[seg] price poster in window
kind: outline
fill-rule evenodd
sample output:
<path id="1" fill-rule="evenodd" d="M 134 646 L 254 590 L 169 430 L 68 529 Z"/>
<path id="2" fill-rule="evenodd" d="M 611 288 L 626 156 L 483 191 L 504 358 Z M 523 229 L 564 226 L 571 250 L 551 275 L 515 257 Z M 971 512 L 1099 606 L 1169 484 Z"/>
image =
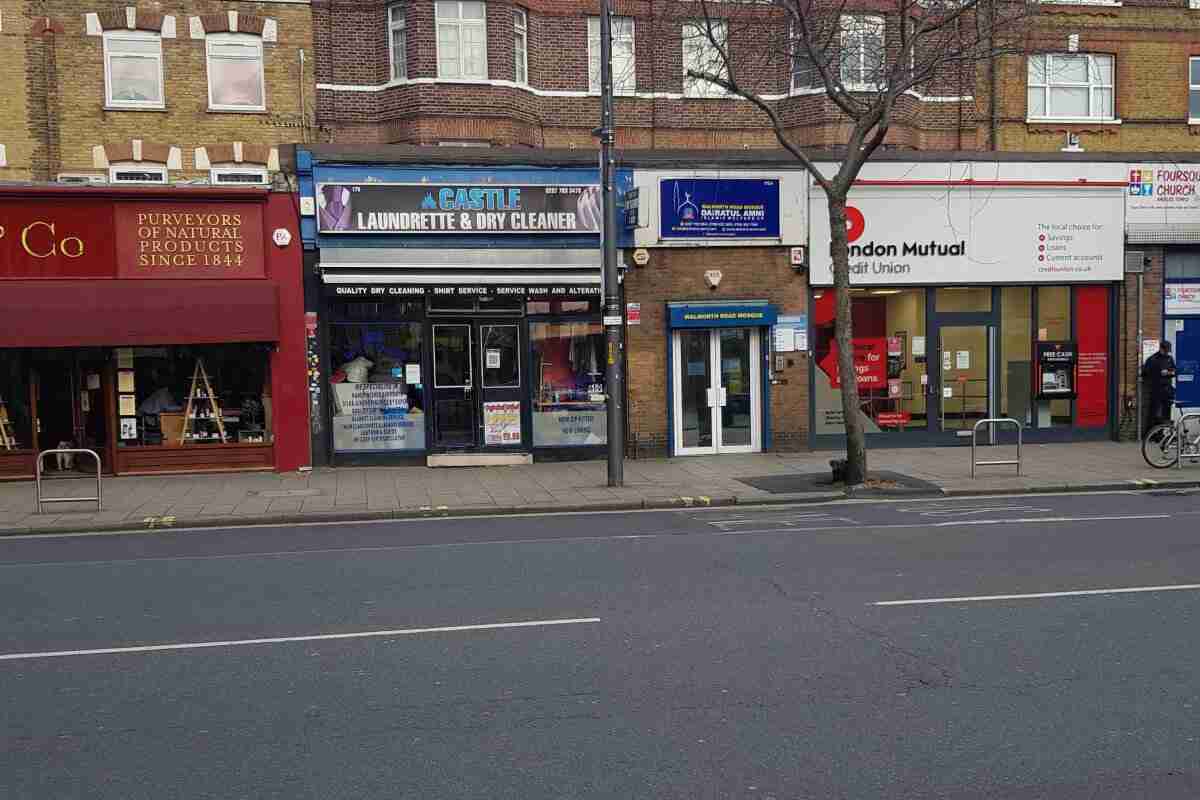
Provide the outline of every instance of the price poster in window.
<path id="1" fill-rule="evenodd" d="M 506 445 L 510 446 L 521 445 L 521 401 L 504 401 L 483 403 L 485 445 Z"/>

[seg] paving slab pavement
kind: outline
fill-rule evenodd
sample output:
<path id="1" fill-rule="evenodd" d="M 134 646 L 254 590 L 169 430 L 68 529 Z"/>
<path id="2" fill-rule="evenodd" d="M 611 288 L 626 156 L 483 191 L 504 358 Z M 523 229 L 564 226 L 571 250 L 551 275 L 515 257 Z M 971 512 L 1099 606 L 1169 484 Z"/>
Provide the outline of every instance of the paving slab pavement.
<path id="1" fill-rule="evenodd" d="M 0 482 L 0 535 L 53 531 L 95 531 L 398 518 L 418 516 L 652 508 L 829 501 L 846 497 L 839 489 L 780 494 L 757 489 L 739 478 L 803 474 L 829 474 L 829 460 L 841 455 L 834 451 L 778 454 L 774 453 L 627 461 L 624 488 L 607 488 L 604 461 L 541 463 L 508 467 L 445 468 L 407 467 L 326 468 L 302 473 L 247 473 L 105 478 L 103 511 L 97 513 L 93 503 L 58 504 L 36 514 L 33 482 Z M 1183 469 L 1154 470 L 1146 465 L 1134 443 L 1099 442 L 1024 446 L 1021 475 L 1011 466 L 979 467 L 977 480 L 970 477 L 970 447 L 875 449 L 869 455 L 871 470 L 894 472 L 934 484 L 944 496 L 1200 486 L 1200 463 L 1186 464 Z M 61 496 L 84 496 L 92 490 L 84 476 L 49 480 L 46 491 Z M 989 460 L 1011 457 L 1012 447 L 981 448 L 980 457 Z"/>

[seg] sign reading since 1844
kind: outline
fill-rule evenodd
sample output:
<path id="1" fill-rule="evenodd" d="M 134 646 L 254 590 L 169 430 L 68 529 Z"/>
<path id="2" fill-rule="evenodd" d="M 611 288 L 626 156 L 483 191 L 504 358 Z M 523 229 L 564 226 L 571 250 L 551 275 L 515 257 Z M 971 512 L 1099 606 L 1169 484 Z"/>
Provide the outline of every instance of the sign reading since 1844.
<path id="1" fill-rule="evenodd" d="M 147 203 L 119 205 L 116 212 L 119 277 L 166 278 L 260 278 L 264 276 L 262 255 L 263 233 L 260 213 L 257 207 L 240 208 L 214 204 L 178 205 L 164 206 Z"/>
<path id="2" fill-rule="evenodd" d="M 463 185 L 438 184 L 325 184 L 318 189 L 317 199 L 319 228 L 322 233 L 433 234 L 586 234 L 599 232 L 601 220 L 600 189 L 595 185 Z"/>

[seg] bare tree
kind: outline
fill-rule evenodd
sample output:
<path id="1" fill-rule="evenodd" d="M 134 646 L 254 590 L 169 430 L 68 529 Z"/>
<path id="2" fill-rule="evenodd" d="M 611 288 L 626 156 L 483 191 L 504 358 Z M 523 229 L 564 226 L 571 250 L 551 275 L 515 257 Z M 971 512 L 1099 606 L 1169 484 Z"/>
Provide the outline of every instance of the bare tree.
<path id="1" fill-rule="evenodd" d="M 831 235 L 830 243 L 837 308 L 835 333 L 846 435 L 848 487 L 862 483 L 868 475 L 864 432 L 858 411 L 858 382 L 854 364 L 846 198 L 863 167 L 887 137 L 902 99 L 926 91 L 946 91 L 964 102 L 975 96 L 982 64 L 993 74 L 999 57 L 1025 51 L 1025 39 L 1037 5 L 1026 0 L 874 0 L 851 3 L 846 0 L 678 0 L 673 11 L 680 17 L 686 96 L 728 95 L 743 98 L 757 107 L 770 122 L 780 145 L 799 161 L 826 195 Z M 834 169 L 821 169 L 788 120 L 786 103 L 795 95 L 822 95 L 836 110 L 846 137 Z"/>

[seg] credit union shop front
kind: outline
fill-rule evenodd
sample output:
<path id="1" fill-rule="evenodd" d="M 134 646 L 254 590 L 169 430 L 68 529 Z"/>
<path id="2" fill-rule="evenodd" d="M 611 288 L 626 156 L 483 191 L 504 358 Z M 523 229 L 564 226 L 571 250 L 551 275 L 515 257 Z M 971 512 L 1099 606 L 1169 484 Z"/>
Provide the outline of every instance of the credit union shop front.
<path id="1" fill-rule="evenodd" d="M 995 181 L 983 187 L 972 181 L 865 181 L 851 192 L 848 209 L 854 358 L 859 390 L 856 413 L 869 435 L 883 444 L 951 443 L 970 434 L 978 420 L 999 417 L 1017 419 L 1034 442 L 1113 437 L 1116 425 L 1117 282 L 1123 279 L 1123 182 L 1114 174 L 1112 181 L 1064 182 L 1027 180 Z M 813 194 L 812 425 L 814 446 L 838 446 L 844 431 L 837 344 L 834 337 L 836 304 L 828 245 L 828 218 L 823 199 Z"/>

